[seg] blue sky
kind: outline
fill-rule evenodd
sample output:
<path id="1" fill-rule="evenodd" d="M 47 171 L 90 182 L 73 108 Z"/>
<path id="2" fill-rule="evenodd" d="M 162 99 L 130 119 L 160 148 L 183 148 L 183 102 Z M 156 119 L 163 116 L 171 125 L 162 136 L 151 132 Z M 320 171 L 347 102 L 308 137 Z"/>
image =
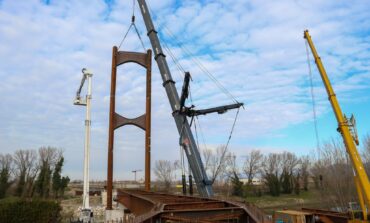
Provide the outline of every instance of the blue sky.
<path id="1" fill-rule="evenodd" d="M 179 42 L 192 52 L 211 73 L 239 100 L 245 103 L 245 110 L 241 111 L 230 146 L 230 151 L 241 157 L 253 149 L 260 149 L 264 152 L 292 151 L 298 154 L 310 154 L 315 148 L 316 142 L 312 119 L 312 109 L 303 30 L 309 29 L 317 49 L 322 59 L 344 112 L 349 115 L 353 112 L 357 119 L 360 138 L 370 132 L 370 14 L 368 1 L 303 1 L 297 0 L 265 1 L 261 0 L 203 1 L 147 0 L 154 15 L 154 22 L 162 39 L 171 49 L 185 69 L 191 72 L 194 80 L 191 84 L 195 104 L 202 108 L 224 104 L 231 102 L 209 79 L 179 47 Z M 118 45 L 130 24 L 132 7 L 132 1 L 81 0 L 51 1 L 28 0 L 24 1 L 1 0 L 0 5 L 0 124 L 0 146 L 2 153 L 11 153 L 18 149 L 34 149 L 47 145 L 63 148 L 66 160 L 65 173 L 76 179 L 82 177 L 82 169 L 84 122 L 84 109 L 71 105 L 81 77 L 81 69 L 86 66 L 93 71 L 92 132 L 91 170 L 93 179 L 104 179 L 106 171 L 107 144 L 111 51 L 113 45 Z M 179 160 L 178 136 L 156 64 L 153 60 L 153 129 L 152 150 L 153 160 L 164 159 Z M 143 168 L 144 146 L 144 132 L 133 127 L 126 127 L 116 131 L 115 156 L 115 179 L 132 179 L 131 170 Z M 144 70 L 133 65 L 119 68 L 117 108 L 122 115 L 133 117 L 144 112 Z M 312 60 L 314 88 L 317 106 L 319 132 L 321 143 L 339 135 L 335 130 L 337 125 L 317 70 Z M 207 147 L 212 148 L 226 142 L 236 111 L 231 111 L 222 116 L 210 115 L 200 118 Z M 121 49 L 143 51 L 136 37 L 131 31 Z M 140 14 L 136 7 L 137 25 L 147 48 L 151 47 Z M 168 56 L 171 71 L 179 90 L 182 84 L 182 76 Z M 169 30 L 175 38 L 170 37 Z"/>

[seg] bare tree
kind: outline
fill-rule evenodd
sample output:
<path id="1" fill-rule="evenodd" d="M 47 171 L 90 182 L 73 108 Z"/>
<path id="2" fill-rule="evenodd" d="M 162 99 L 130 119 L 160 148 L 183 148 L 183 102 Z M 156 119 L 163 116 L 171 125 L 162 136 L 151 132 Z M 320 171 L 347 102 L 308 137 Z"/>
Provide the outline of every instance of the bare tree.
<path id="1" fill-rule="evenodd" d="M 232 154 L 226 151 L 227 149 L 225 145 L 221 145 L 217 147 L 215 151 L 208 149 L 204 149 L 202 152 L 204 163 L 205 169 L 212 183 L 214 183 L 215 182 L 217 178 L 222 178 L 224 175 L 226 170 L 228 159 L 229 159 L 231 155 Z"/>
<path id="2" fill-rule="evenodd" d="M 302 180 L 304 190 L 307 191 L 308 189 L 309 178 L 310 160 L 309 156 L 302 156 L 301 159 L 300 171 L 300 175 Z"/>
<path id="3" fill-rule="evenodd" d="M 237 164 L 236 159 L 237 158 L 235 154 L 231 152 L 225 157 L 225 170 L 226 174 L 230 175 L 231 174 L 235 173 L 239 173 L 239 169 Z"/>
<path id="4" fill-rule="evenodd" d="M 11 170 L 12 168 L 12 164 L 13 160 L 11 155 L 10 154 L 6 154 L 4 155 L 0 154 L 0 167 L 1 171 L 3 169 L 7 169 Z"/>
<path id="5" fill-rule="evenodd" d="M 203 158 L 204 167 L 207 172 L 211 169 L 211 158 L 213 155 L 213 151 L 210 149 L 206 148 L 201 151 Z"/>
<path id="6" fill-rule="evenodd" d="M 299 174 L 296 170 L 298 165 L 300 161 L 295 154 L 288 152 L 282 152 L 284 153 L 280 154 L 281 158 L 282 171 L 280 177 L 281 184 L 282 188 L 282 192 L 288 194 L 292 193 L 295 185 L 294 181 L 297 181 L 298 184 L 300 182 L 294 179 L 299 176 Z"/>
<path id="7" fill-rule="evenodd" d="M 171 161 L 165 160 L 157 160 L 155 163 L 154 169 L 154 173 L 160 182 L 162 182 L 167 190 L 169 189 L 174 178 L 174 173 L 176 169 L 175 167 L 175 163 L 171 163 Z"/>
<path id="8" fill-rule="evenodd" d="M 366 170 L 367 170 L 367 174 L 370 175 L 370 134 L 368 134 L 364 137 L 363 144 L 363 159 Z"/>
<path id="9" fill-rule="evenodd" d="M 290 152 L 283 152 L 281 155 L 281 162 L 283 170 L 284 172 L 284 170 L 291 174 L 292 174 L 298 165 L 300 161 L 296 155 Z"/>
<path id="10" fill-rule="evenodd" d="M 233 153 L 229 152 L 225 158 L 223 166 L 223 170 L 219 177 L 221 179 L 225 182 L 223 183 L 228 183 L 235 174 L 239 174 L 239 169 L 237 165 L 236 159 L 236 155 Z"/>
<path id="11" fill-rule="evenodd" d="M 312 163 L 311 167 L 309 171 L 312 178 L 314 182 L 315 188 L 321 190 L 322 188 L 322 174 L 325 170 L 325 164 L 324 166 L 322 159 L 316 160 L 313 158 L 311 158 L 311 163 Z"/>
<path id="12" fill-rule="evenodd" d="M 12 156 L 9 154 L 4 155 L 0 154 L 0 199 L 5 197 L 7 191 L 10 185 L 10 177 L 12 166 Z"/>
<path id="13" fill-rule="evenodd" d="M 46 163 L 53 168 L 58 161 L 59 161 L 62 156 L 63 152 L 62 150 L 57 148 L 48 146 L 49 147 L 43 147 L 39 148 L 38 152 L 39 154 L 39 159 L 41 163 Z"/>
<path id="14" fill-rule="evenodd" d="M 277 176 L 279 176 L 281 172 L 281 155 L 277 153 L 271 153 L 265 156 L 264 156 L 262 164 L 262 174 L 266 175 L 267 174 L 274 174 Z"/>
<path id="15" fill-rule="evenodd" d="M 356 192 L 353 177 L 353 170 L 351 162 L 341 140 L 332 140 L 331 142 L 325 143 L 321 149 L 321 158 L 317 167 L 320 167 L 316 170 L 320 171 L 320 178 L 323 201 L 327 201 L 332 206 L 340 208 L 344 211 L 347 207 L 349 202 L 356 200 Z"/>
<path id="16" fill-rule="evenodd" d="M 247 177 L 248 181 L 248 185 L 252 185 L 252 181 L 255 176 L 261 169 L 262 162 L 263 156 L 259 150 L 251 150 L 247 156 L 246 156 L 243 169 L 244 172 Z"/>
<path id="17" fill-rule="evenodd" d="M 230 152 L 225 157 L 224 165 L 224 169 L 222 173 L 219 177 L 222 181 L 220 183 L 222 182 L 226 188 L 226 192 L 227 196 L 231 195 L 232 193 L 230 192 L 235 192 L 235 189 L 239 190 L 240 189 L 242 184 L 240 180 L 239 179 L 239 169 L 236 160 L 236 156 L 234 153 Z"/>
<path id="18" fill-rule="evenodd" d="M 269 189 L 271 195 L 274 196 L 279 196 L 280 194 L 280 184 L 279 177 L 281 173 L 281 154 L 273 153 L 271 153 L 263 157 L 262 174 L 262 175 L 265 181 L 265 183 Z"/>
<path id="19" fill-rule="evenodd" d="M 37 156 L 35 151 L 33 150 L 18 150 L 14 153 L 13 157 L 14 163 L 15 173 L 17 180 L 17 186 L 16 193 L 18 196 L 22 196 L 22 197 L 30 194 L 30 191 L 32 187 L 33 182 L 36 176 L 38 170 L 37 161 Z"/>
<path id="20" fill-rule="evenodd" d="M 52 147 L 42 147 L 38 150 L 39 154 L 39 165 L 40 171 L 39 171 L 37 179 L 35 183 L 35 188 L 39 195 L 46 198 L 49 197 L 49 193 L 51 188 L 51 175 L 56 163 L 59 161 L 62 156 L 62 151 L 63 150 Z"/>

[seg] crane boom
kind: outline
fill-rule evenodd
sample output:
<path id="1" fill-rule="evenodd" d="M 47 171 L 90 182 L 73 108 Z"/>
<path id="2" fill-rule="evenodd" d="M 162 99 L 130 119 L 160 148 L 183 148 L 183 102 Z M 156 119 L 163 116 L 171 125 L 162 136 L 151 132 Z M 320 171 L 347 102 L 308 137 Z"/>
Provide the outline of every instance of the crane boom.
<path id="1" fill-rule="evenodd" d="M 181 143 L 184 149 L 192 171 L 199 194 L 204 197 L 211 197 L 213 194 L 212 183 L 208 178 L 201 159 L 200 154 L 191 131 L 186 115 L 177 112 L 180 108 L 180 100 L 173 80 L 168 65 L 155 29 L 145 0 L 137 0 L 147 29 L 147 34 L 150 40 L 155 55 L 155 59 L 159 68 L 163 82 L 163 85 L 165 89 L 173 112 L 173 116 L 179 133 L 181 138 Z"/>
<path id="2" fill-rule="evenodd" d="M 361 207 L 363 212 L 363 216 L 364 220 L 367 220 L 367 211 L 370 207 L 370 184 L 369 179 L 360 156 L 356 146 L 357 142 L 358 143 L 357 139 L 353 137 L 350 130 L 351 124 L 349 120 L 343 114 L 335 94 L 321 60 L 317 52 L 307 29 L 304 32 L 304 37 L 307 41 L 315 60 L 318 69 L 325 86 L 332 107 L 338 123 L 338 130 L 341 134 L 348 154 L 351 160 L 355 174 L 354 178 L 359 199 Z"/>

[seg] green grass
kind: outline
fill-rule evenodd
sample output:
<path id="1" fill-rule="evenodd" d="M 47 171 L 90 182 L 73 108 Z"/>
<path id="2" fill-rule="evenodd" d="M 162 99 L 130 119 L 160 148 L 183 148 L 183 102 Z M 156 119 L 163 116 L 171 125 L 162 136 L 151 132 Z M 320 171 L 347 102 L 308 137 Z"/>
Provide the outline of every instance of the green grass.
<path id="1" fill-rule="evenodd" d="M 289 199 L 287 200 L 294 199 L 300 199 L 307 200 L 314 199 L 317 197 L 317 193 L 316 193 L 313 191 L 302 191 L 299 195 L 293 194 L 282 194 L 279 196 L 273 196 L 266 194 L 259 197 L 257 196 L 248 196 L 244 199 L 248 202 L 254 203 L 259 202 L 271 202 L 283 200 Z"/>
<path id="2" fill-rule="evenodd" d="M 276 197 L 266 194 L 259 197 L 257 196 L 249 196 L 245 197 L 245 201 L 252 203 L 268 212 L 273 210 L 277 210 L 285 208 L 294 209 L 299 209 L 303 207 L 311 207 L 320 208 L 320 196 L 318 191 L 312 190 L 307 191 L 301 191 L 300 195 L 292 194 L 281 194 L 280 196 Z"/>

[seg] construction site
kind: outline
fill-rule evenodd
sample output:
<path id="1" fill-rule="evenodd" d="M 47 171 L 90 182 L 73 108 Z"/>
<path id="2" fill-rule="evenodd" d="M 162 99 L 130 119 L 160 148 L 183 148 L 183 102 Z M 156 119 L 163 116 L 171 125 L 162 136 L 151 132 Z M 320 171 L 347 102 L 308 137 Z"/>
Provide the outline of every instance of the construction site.
<path id="1" fill-rule="evenodd" d="M 87 66 L 81 65 L 82 73 L 76 86 L 67 90 L 76 92 L 70 105 L 79 106 L 73 120 L 80 128 L 72 139 L 84 148 L 71 152 L 71 160 L 78 159 L 79 166 L 73 169 L 77 176 L 58 187 L 56 183 L 65 180 L 61 175 L 64 160 L 68 163 L 68 148 L 60 151 L 61 162 L 57 173 L 58 162 L 48 171 L 52 180 L 46 196 L 39 182 L 43 168 L 35 168 L 33 181 L 29 184 L 27 178 L 23 184 L 31 189 L 20 189 L 17 173 L 9 188 L 10 194 L 31 200 L 35 194 L 45 199 L 50 193 L 61 204 L 62 218 L 55 218 L 44 222 L 117 223 L 228 223 L 370 223 L 370 183 L 368 173 L 370 157 L 364 150 L 370 150 L 370 137 L 360 138 L 367 132 L 359 132 L 354 114 L 347 115 L 342 111 L 351 112 L 348 105 L 342 110 L 336 87 L 341 91 L 357 81 L 349 78 L 348 83 L 332 84 L 332 72 L 338 70 L 328 67 L 337 64 L 319 56 L 325 44 L 315 47 L 315 39 L 327 38 L 325 29 L 315 30 L 313 37 L 305 27 L 293 34 L 301 41 L 302 66 L 297 67 L 298 71 L 307 75 L 303 85 L 308 96 L 303 99 L 308 107 L 303 130 L 293 130 L 292 135 L 296 143 L 310 141 L 309 151 L 264 151 L 264 145 L 268 145 L 270 139 L 266 138 L 261 146 L 238 153 L 233 150 L 239 139 L 233 135 L 239 131 L 246 135 L 259 129 L 240 117 L 253 103 L 244 98 L 244 91 L 232 91 L 233 86 L 256 84 L 252 79 L 241 80 L 233 77 L 234 70 L 226 71 L 226 80 L 214 74 L 204 60 L 197 58 L 187 61 L 181 59 L 181 53 L 187 54 L 186 58 L 195 57 L 185 38 L 172 47 L 173 42 L 163 35 L 174 37 L 174 32 L 164 25 L 163 20 L 171 20 L 170 16 L 161 20 L 153 16 L 156 12 L 155 1 L 143 0 L 133 0 L 122 3 L 133 13 L 120 15 L 125 18 L 127 30 L 121 35 L 119 44 L 111 46 L 110 67 L 102 67 L 110 74 L 103 78 L 111 84 L 103 99 L 110 108 L 102 112 L 93 108 L 102 106 L 95 103 L 94 91 L 103 91 L 103 82 L 94 81 L 96 76 L 104 75 L 94 71 L 94 62 Z M 131 149 L 121 153 L 121 148 L 130 145 L 142 155 L 132 155 L 129 162 L 138 163 L 128 170 L 121 169 L 124 162 L 121 156 L 129 156 Z M 328 108 L 327 116 L 336 124 L 335 129 L 319 123 L 320 116 L 324 113 L 322 107 L 324 103 Z M 125 82 L 134 82 L 133 75 L 140 76 L 140 82 L 135 82 L 136 96 L 132 97 L 121 84 Z M 159 119 L 157 111 L 174 126 L 170 132 L 165 131 L 166 125 L 152 125 L 153 121 Z M 327 144 L 320 142 L 320 131 L 327 131 L 338 136 Z M 156 141 L 168 141 L 177 148 L 164 148 L 169 151 L 159 155 L 155 151 L 161 144 Z M 140 131 L 140 137 L 124 138 L 126 142 L 119 141 L 124 128 L 128 131 Z M 95 155 L 94 144 L 100 141 L 93 138 L 98 134 L 103 135 L 104 148 L 99 148 L 99 155 Z M 225 99 L 216 98 L 213 90 L 208 91 L 204 79 L 209 80 Z M 291 80 L 279 82 L 278 76 L 275 80 L 263 80 L 272 85 L 286 85 Z M 105 124 L 94 126 L 94 119 L 99 116 L 106 116 Z M 300 108 L 287 106 L 280 109 L 287 113 L 292 113 L 289 109 L 300 112 Z M 213 126 L 203 127 L 199 121 L 205 117 L 212 117 L 206 123 Z M 369 83 L 369 66 L 365 70 L 363 84 Z M 152 106 L 159 96 L 166 105 Z M 125 95 L 128 102 L 123 107 L 121 95 Z M 262 113 L 271 108 L 262 106 L 258 111 Z M 234 64 L 233 50 L 230 54 L 231 59 L 227 63 Z M 290 63 L 289 57 L 278 63 Z M 208 57 L 219 61 L 220 55 Z M 219 47 L 228 47 L 221 44 L 227 40 L 220 40 Z M 169 150 L 177 150 L 175 158 Z M 257 119 L 253 122 L 256 126 L 261 124 Z M 138 46 L 132 51 L 129 44 Z M 142 95 L 143 100 L 137 100 L 137 95 Z M 223 69 L 222 63 L 214 69 Z M 60 123 L 58 129 L 63 129 L 64 123 Z M 210 133 L 214 135 L 208 138 L 203 136 Z M 180 78 L 174 78 L 175 73 L 179 73 Z M 128 116 L 124 109 L 131 109 Z M 206 139 L 215 139 L 207 144 Z M 239 157 L 244 157 L 241 165 Z M 97 55 L 89 54 L 90 59 Z M 365 51 L 369 51 L 368 42 Z M 314 136 L 307 139 L 306 135 Z"/>

